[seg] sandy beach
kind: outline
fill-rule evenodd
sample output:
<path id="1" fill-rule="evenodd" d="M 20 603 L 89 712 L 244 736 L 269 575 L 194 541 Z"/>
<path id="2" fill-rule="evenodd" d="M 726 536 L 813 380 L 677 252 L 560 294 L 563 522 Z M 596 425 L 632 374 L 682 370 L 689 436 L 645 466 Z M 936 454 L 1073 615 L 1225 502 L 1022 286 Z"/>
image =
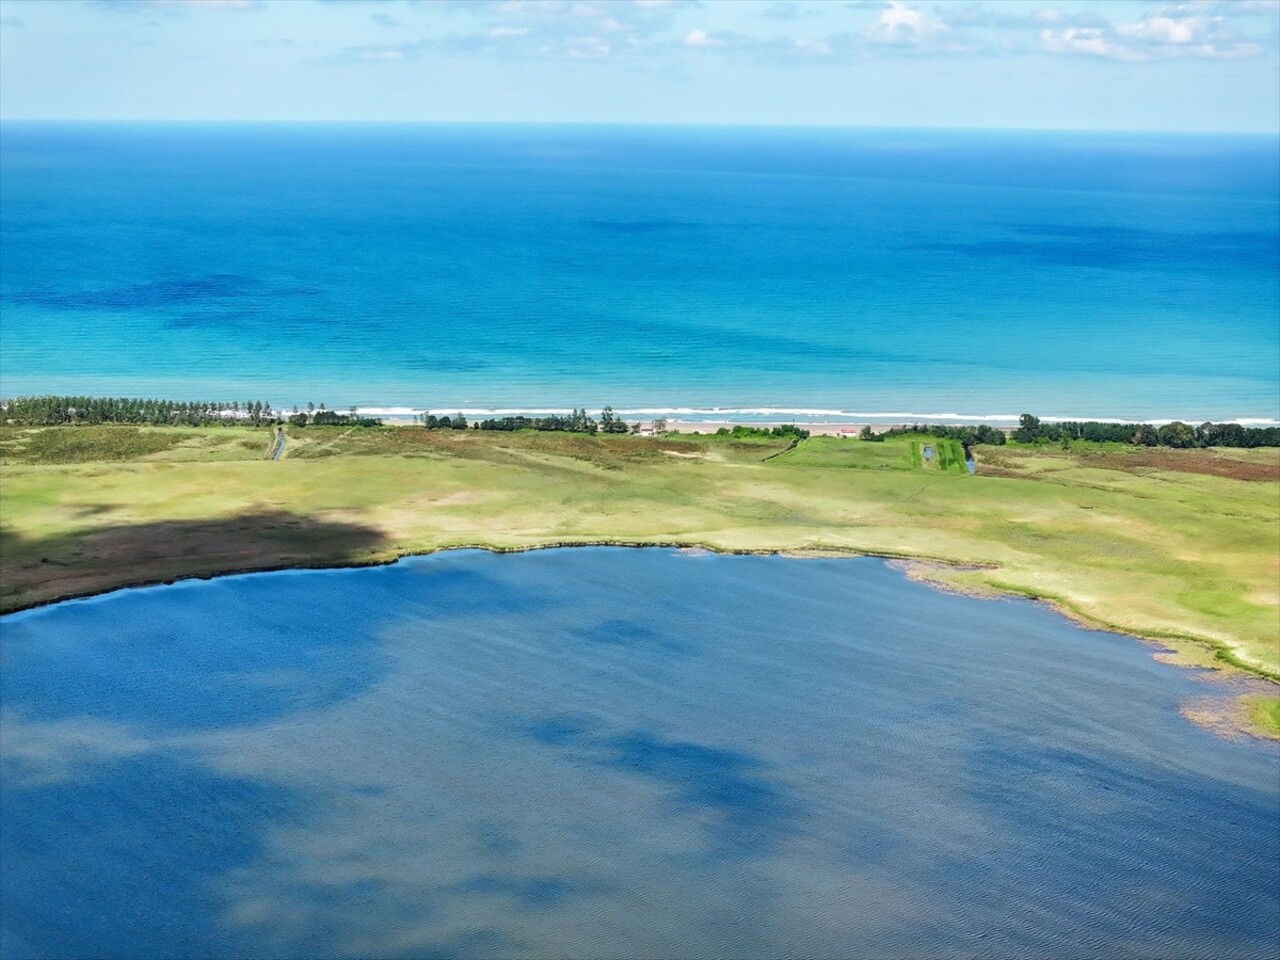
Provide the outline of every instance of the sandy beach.
<path id="1" fill-rule="evenodd" d="M 713 434 L 720 429 L 731 429 L 738 425 L 769 429 L 786 424 L 792 423 L 809 431 L 811 435 L 856 437 L 865 426 L 870 426 L 873 431 L 877 433 L 902 424 L 871 424 L 840 422 L 836 423 L 797 423 L 783 420 L 763 422 L 757 421 L 691 421 L 668 419 L 665 426 L 669 432 Z M 650 428 L 653 421 L 642 421 L 642 429 Z"/>

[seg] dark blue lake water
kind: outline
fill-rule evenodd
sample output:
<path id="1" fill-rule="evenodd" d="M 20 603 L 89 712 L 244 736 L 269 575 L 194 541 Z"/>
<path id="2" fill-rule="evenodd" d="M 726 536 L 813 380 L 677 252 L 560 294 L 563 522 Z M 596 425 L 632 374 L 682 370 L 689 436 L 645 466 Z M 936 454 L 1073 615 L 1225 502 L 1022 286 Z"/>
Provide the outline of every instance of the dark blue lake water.
<path id="1" fill-rule="evenodd" d="M 915 130 L 405 125 L 167 125 L 6 123 L 0 139 L 0 395 L 47 392 L 145 396 L 436 410 L 619 408 L 634 413 L 679 409 L 692 419 L 719 407 L 765 418 L 890 419 L 951 411 L 973 416 L 1062 415 L 1085 418 L 1280 419 L 1280 147 L 1274 137 Z"/>
<path id="2" fill-rule="evenodd" d="M 882 561 L 709 556 L 663 550 L 573 549 L 504 557 L 469 551 L 417 559 L 386 568 L 254 575 L 112 594 L 3 618 L 3 633 L 3 957 L 1071 957 L 1274 957 L 1280 913 L 1280 755 L 1272 744 L 1224 739 L 1184 720 L 1179 704 L 1228 689 L 1152 659 L 1150 649 L 1129 638 L 1082 630 L 1039 605 L 951 596 L 911 582 Z"/>

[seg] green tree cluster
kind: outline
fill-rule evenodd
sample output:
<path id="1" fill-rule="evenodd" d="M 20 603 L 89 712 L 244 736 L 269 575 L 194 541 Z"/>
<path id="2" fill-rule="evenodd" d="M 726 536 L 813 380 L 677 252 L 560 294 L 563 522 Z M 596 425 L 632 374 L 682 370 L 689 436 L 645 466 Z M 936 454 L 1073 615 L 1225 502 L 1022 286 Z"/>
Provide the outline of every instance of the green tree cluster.
<path id="1" fill-rule="evenodd" d="M 272 410 L 271 403 L 262 401 L 231 402 L 197 401 L 179 401 L 149 398 L 126 398 L 47 395 L 9 398 L 0 403 L 0 413 L 6 422 L 35 425 L 118 423 L 136 425 L 171 425 L 196 426 L 248 424 L 252 425 L 271 424 L 282 421 L 281 413 Z"/>
<path id="2" fill-rule="evenodd" d="M 429 413 L 425 413 L 415 418 L 425 429 L 446 429 L 465 430 L 471 427 L 464 415 L 459 412 L 454 417 L 444 416 L 437 416 Z"/>
<path id="3" fill-rule="evenodd" d="M 1046 424 L 1032 414 L 1022 414 L 1019 420 L 1019 427 L 1011 434 L 1020 443 L 1049 443 L 1081 440 L 1179 448 L 1224 447 L 1251 448 L 1280 446 L 1280 427 L 1248 428 L 1236 423 L 1221 423 L 1205 422 L 1196 427 L 1177 420 L 1157 427 L 1146 423 L 1140 424 L 1086 421 L 1082 422 L 1070 421 Z"/>
<path id="4" fill-rule="evenodd" d="M 483 420 L 476 424 L 477 429 L 499 431 L 532 430 L 550 432 L 564 432 L 594 434 L 601 432 L 615 434 L 627 433 L 630 429 L 627 424 L 613 412 L 612 407 L 605 407 L 598 420 L 588 415 L 585 408 L 575 408 L 569 415 L 549 415 L 544 417 L 508 416 Z"/>
<path id="5" fill-rule="evenodd" d="M 737 438 L 790 438 L 795 440 L 804 439 L 810 437 L 810 431 L 792 424 L 785 424 L 772 427 L 755 427 L 739 424 L 731 428 L 722 427 L 716 431 L 716 435 Z"/>
<path id="6" fill-rule="evenodd" d="M 351 426 L 368 428 L 382 426 L 383 422 L 380 418 L 360 417 L 354 410 L 348 414 L 340 414 L 330 410 L 325 410 L 322 405 L 320 410 L 310 414 L 296 414 L 289 418 L 289 422 L 297 426 L 315 425 L 320 426 Z"/>

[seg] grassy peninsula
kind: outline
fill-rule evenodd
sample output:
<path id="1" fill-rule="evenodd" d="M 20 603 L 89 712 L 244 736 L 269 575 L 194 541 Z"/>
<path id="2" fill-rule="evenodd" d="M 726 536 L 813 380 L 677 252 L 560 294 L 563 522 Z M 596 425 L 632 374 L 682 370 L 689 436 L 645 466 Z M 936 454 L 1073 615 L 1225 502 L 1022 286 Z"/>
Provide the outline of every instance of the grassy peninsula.
<path id="1" fill-rule="evenodd" d="M 472 546 L 506 549 L 589 543 L 701 545 L 715 550 L 879 554 L 941 563 L 916 565 L 915 574 L 956 589 L 1009 593 L 1049 600 L 1086 623 L 1163 641 L 1182 662 L 1237 669 L 1280 682 L 1280 451 L 1273 449 L 1158 449 L 1092 441 L 976 447 L 977 474 L 951 456 L 920 456 L 926 446 L 944 454 L 946 442 L 910 433 L 877 442 L 831 437 L 644 436 L 340 426 L 289 427 L 279 460 L 272 430 L 246 427 L 12 426 L 0 427 L 0 606 L 7 611 L 127 585 L 252 569 L 373 563 L 437 549 Z M 1276 699 L 1266 695 L 1241 707 L 1256 727 L 1278 727 Z"/>

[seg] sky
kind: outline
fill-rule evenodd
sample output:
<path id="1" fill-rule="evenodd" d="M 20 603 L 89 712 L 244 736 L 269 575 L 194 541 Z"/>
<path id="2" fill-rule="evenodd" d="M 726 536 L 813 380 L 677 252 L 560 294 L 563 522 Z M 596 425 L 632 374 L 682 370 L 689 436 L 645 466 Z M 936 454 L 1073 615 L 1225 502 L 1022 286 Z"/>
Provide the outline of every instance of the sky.
<path id="1" fill-rule="evenodd" d="M 0 0 L 0 119 L 692 123 L 1263 132 L 1280 132 L 1280 0 L 930 0 L 223 0 Z"/>

